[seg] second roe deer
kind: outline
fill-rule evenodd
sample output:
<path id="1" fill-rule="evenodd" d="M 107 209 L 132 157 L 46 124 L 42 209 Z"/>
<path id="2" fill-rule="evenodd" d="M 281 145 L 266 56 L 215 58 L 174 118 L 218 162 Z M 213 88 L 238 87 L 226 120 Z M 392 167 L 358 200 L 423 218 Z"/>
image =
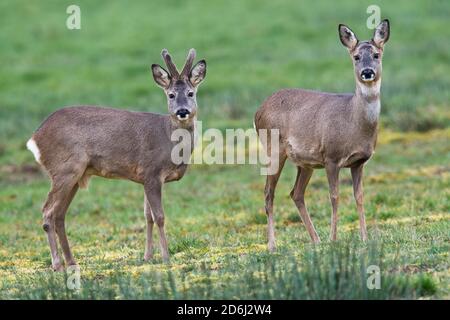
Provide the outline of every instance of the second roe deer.
<path id="1" fill-rule="evenodd" d="M 168 102 L 169 115 L 86 106 L 68 107 L 56 111 L 45 120 L 28 141 L 27 146 L 33 153 L 36 159 L 47 172 L 51 180 L 51 189 L 43 208 L 43 228 L 47 234 L 52 260 L 52 268 L 58 271 L 63 270 L 63 265 L 58 253 L 56 236 L 58 236 L 67 266 L 76 264 L 70 249 L 65 230 L 65 218 L 66 212 L 79 187 L 86 187 L 90 176 L 94 175 L 109 178 L 127 179 L 144 185 L 144 210 L 147 223 L 147 238 L 144 259 L 149 261 L 153 256 L 153 243 L 152 238 L 154 222 L 159 227 L 161 254 L 164 261 L 168 260 L 169 256 L 164 227 L 164 215 L 161 196 L 163 183 L 181 179 L 186 171 L 187 163 L 175 164 L 171 158 L 171 151 L 176 142 L 172 141 L 170 134 L 181 127 L 193 136 L 197 110 L 196 94 L 198 86 L 203 80 L 206 74 L 206 61 L 201 59 L 194 67 L 195 49 L 190 49 L 184 68 L 179 73 L 168 52 L 164 49 L 162 54 L 169 71 L 156 64 L 152 65 L 153 78 L 166 94 Z"/>
<path id="2" fill-rule="evenodd" d="M 314 243 L 321 242 L 311 220 L 304 201 L 305 189 L 315 168 L 325 168 L 328 180 L 330 197 L 332 206 L 331 227 L 331 240 L 336 240 L 337 235 L 338 183 L 339 169 L 344 168 L 351 168 L 354 192 L 360 223 L 360 235 L 363 240 L 367 239 L 365 216 L 363 206 L 363 196 L 362 177 L 364 164 L 372 155 L 376 146 L 380 105 L 380 92 L 383 49 L 390 36 L 389 20 L 383 20 L 375 29 L 373 37 L 370 41 L 359 41 L 350 28 L 341 24 L 338 28 L 340 40 L 348 50 L 353 62 L 357 90 L 352 94 L 341 94 L 327 93 L 298 89 L 286 89 L 276 92 L 265 101 L 255 115 L 255 129 L 279 129 L 279 150 L 271 150 L 270 139 L 265 145 L 267 152 L 278 160 L 278 172 L 267 176 L 265 191 L 265 208 L 268 219 L 268 249 L 272 252 L 275 248 L 275 240 L 273 214 L 273 202 L 275 189 L 286 159 L 291 160 L 297 167 L 297 176 L 294 188 L 290 194 L 298 209 L 302 221 L 305 225 Z"/>

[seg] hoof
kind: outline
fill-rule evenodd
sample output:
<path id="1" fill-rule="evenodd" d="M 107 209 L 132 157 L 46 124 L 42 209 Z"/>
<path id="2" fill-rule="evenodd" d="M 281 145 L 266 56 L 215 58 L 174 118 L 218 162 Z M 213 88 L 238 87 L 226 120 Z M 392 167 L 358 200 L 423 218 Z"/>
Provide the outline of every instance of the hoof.
<path id="1" fill-rule="evenodd" d="M 144 260 L 146 262 L 153 260 L 153 255 L 144 255 L 143 261 Z"/>
<path id="2" fill-rule="evenodd" d="M 65 270 L 63 265 L 61 264 L 56 265 L 52 266 L 52 270 L 56 272 L 64 272 Z"/>
<path id="3" fill-rule="evenodd" d="M 70 266 L 71 267 L 79 267 L 79 265 L 74 261 L 69 262 L 67 264 L 69 269 Z"/>

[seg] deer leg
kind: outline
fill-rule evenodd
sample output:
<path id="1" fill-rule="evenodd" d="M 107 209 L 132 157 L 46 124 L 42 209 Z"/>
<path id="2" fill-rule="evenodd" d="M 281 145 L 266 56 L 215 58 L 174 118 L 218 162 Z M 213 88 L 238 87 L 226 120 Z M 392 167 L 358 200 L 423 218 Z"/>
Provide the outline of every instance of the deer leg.
<path id="1" fill-rule="evenodd" d="M 52 268 L 56 271 L 63 271 L 64 269 L 60 258 L 58 253 L 58 249 L 56 235 L 56 219 L 58 215 L 66 205 L 66 200 L 69 196 L 72 186 L 62 185 L 54 181 L 52 183 L 52 188 L 48 195 L 47 199 L 43 207 L 43 228 L 47 235 L 48 240 L 50 248 L 52 261 Z"/>
<path id="2" fill-rule="evenodd" d="M 62 271 L 64 269 L 59 256 L 58 251 L 56 236 L 55 229 L 55 220 L 52 214 L 48 211 L 44 211 L 44 216 L 43 221 L 44 219 L 43 228 L 47 235 L 48 241 L 50 248 L 52 264 L 53 271 Z"/>
<path id="3" fill-rule="evenodd" d="M 78 184 L 75 184 L 70 192 L 66 198 L 61 205 L 61 210 L 57 214 L 55 218 L 55 222 L 56 232 L 58 236 L 59 240 L 64 256 L 65 261 L 67 265 L 77 265 L 72 255 L 66 233 L 65 226 L 65 219 L 66 213 L 78 189 Z"/>
<path id="4" fill-rule="evenodd" d="M 286 159 L 285 155 L 284 157 L 280 157 L 279 164 L 278 172 L 272 175 L 268 175 L 266 179 L 265 192 L 265 209 L 268 220 L 268 227 L 267 231 L 268 235 L 268 248 L 269 252 L 274 252 L 276 248 L 275 236 L 274 225 L 273 208 L 273 204 L 275 189 Z"/>
<path id="5" fill-rule="evenodd" d="M 328 178 L 330 198 L 332 206 L 331 228 L 330 237 L 331 240 L 334 241 L 337 239 L 337 227 L 338 217 L 337 215 L 339 199 L 339 168 L 335 163 L 327 164 L 326 169 L 327 178 Z"/>
<path id="6" fill-rule="evenodd" d="M 150 204 L 148 201 L 147 196 L 144 195 L 144 212 L 146 220 L 146 243 L 144 256 L 144 260 L 147 261 L 152 259 L 153 257 L 153 230 L 154 222 L 151 209 Z"/>
<path id="7" fill-rule="evenodd" d="M 360 227 L 360 235 L 362 240 L 365 241 L 367 240 L 367 232 L 365 218 L 365 214 L 363 204 L 363 185 L 362 181 L 363 171 L 363 164 L 356 167 L 352 167 L 351 170 L 353 185 L 354 195 L 357 206 L 357 210 L 359 215 Z"/>
<path id="8" fill-rule="evenodd" d="M 297 178 L 293 189 L 290 194 L 292 199 L 298 208 L 300 217 L 306 228 L 311 238 L 314 243 L 319 243 L 320 239 L 316 231 L 305 204 L 304 197 L 305 191 L 313 172 L 313 169 L 305 168 L 298 167 Z"/>
<path id="9" fill-rule="evenodd" d="M 144 187 L 146 196 L 150 206 L 151 211 L 154 215 L 154 220 L 159 229 L 160 239 L 160 246 L 161 250 L 162 258 L 164 262 L 169 262 L 169 257 L 167 241 L 164 228 L 165 218 L 163 209 L 162 204 L 162 196 L 161 192 L 162 187 L 161 182 L 153 180 L 153 181 L 146 183 Z"/>

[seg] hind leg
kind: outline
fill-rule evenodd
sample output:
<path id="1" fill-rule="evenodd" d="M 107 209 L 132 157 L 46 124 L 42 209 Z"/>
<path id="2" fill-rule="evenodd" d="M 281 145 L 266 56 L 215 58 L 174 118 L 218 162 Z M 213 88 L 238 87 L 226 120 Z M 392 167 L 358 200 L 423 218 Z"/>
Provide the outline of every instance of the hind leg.
<path id="1" fill-rule="evenodd" d="M 56 271 L 63 271 L 64 269 L 61 259 L 58 252 L 58 248 L 56 236 L 56 216 L 63 206 L 63 202 L 64 194 L 68 194 L 69 190 L 67 191 L 63 189 L 56 187 L 52 184 L 52 188 L 48 195 L 47 200 L 43 208 L 43 228 L 47 235 L 48 241 L 50 248 L 52 263 L 52 268 Z"/>
<path id="2" fill-rule="evenodd" d="M 64 201 L 64 205 L 61 206 L 61 210 L 57 214 L 55 218 L 55 222 L 56 232 L 58 236 L 59 240 L 64 256 L 65 261 L 67 265 L 77 265 L 72 255 L 66 233 L 65 226 L 65 216 L 68 208 L 76 193 L 78 189 L 78 183 L 76 183 Z"/>
<path id="3" fill-rule="evenodd" d="M 273 210 L 273 205 L 275 190 L 277 183 L 282 171 L 286 158 L 286 156 L 280 156 L 279 161 L 279 165 L 278 169 L 276 173 L 272 175 L 268 175 L 266 179 L 265 192 L 264 190 L 265 196 L 265 209 L 268 221 L 267 231 L 268 237 L 268 248 L 269 252 L 274 252 L 276 248 L 275 233 L 274 219 Z"/>
<path id="4" fill-rule="evenodd" d="M 298 167 L 297 178 L 293 189 L 290 194 L 292 199 L 298 208 L 301 219 L 305 226 L 311 238 L 314 243 L 319 243 L 320 239 L 316 231 L 313 223 L 307 210 L 304 199 L 305 191 L 313 172 L 313 169 L 305 168 Z"/>
<path id="5" fill-rule="evenodd" d="M 49 194 L 46 202 L 43 209 L 43 230 L 47 233 L 48 243 L 49 243 L 53 270 L 58 271 L 63 271 L 63 266 L 60 258 L 58 252 L 55 228 L 55 221 L 53 213 L 53 200 L 52 200 L 54 193 L 52 188 Z"/>
<path id="6" fill-rule="evenodd" d="M 60 238 L 61 245 L 68 264 L 70 264 L 74 262 L 71 256 L 64 228 L 64 217 L 68 207 L 76 192 L 77 188 L 77 183 L 83 172 L 82 170 L 78 175 L 74 170 L 67 169 L 60 171 L 64 174 L 52 174 L 52 186 L 42 210 L 43 212 L 43 228 L 47 235 L 51 253 L 52 263 L 52 268 L 56 271 L 62 271 L 64 268 L 58 253 L 58 249 L 56 237 L 57 231 Z"/>

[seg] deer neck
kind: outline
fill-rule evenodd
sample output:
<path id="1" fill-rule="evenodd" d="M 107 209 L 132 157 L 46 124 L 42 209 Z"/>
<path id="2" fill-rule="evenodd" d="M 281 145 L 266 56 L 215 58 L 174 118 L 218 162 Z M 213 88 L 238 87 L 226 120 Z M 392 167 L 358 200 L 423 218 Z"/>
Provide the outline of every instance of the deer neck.
<path id="1" fill-rule="evenodd" d="M 381 79 L 378 79 L 376 82 L 369 85 L 368 84 L 364 84 L 358 81 L 356 83 L 356 91 L 353 99 L 355 111 L 363 121 L 363 122 L 370 127 L 375 127 L 377 126 L 380 114 L 380 95 Z"/>
<path id="2" fill-rule="evenodd" d="M 170 133 L 171 133 L 176 130 L 180 129 L 184 129 L 190 132 L 191 133 L 193 133 L 195 129 L 195 125 L 197 120 L 197 116 L 196 115 L 194 116 L 189 118 L 188 120 L 184 121 L 179 121 L 171 117 L 169 118 L 170 120 Z"/>
<path id="3" fill-rule="evenodd" d="M 179 121 L 169 116 L 168 127 L 167 125 L 168 131 L 168 136 L 171 140 L 173 144 L 177 144 L 177 141 L 172 141 L 172 137 L 179 137 L 183 133 L 184 140 L 191 145 L 191 152 L 192 152 L 194 145 L 196 137 L 196 127 L 197 117 L 196 115 L 192 117 L 185 121 Z M 183 132 L 179 132 L 173 133 L 178 130 L 185 130 L 186 134 L 189 134 L 189 140 L 184 136 Z"/>

